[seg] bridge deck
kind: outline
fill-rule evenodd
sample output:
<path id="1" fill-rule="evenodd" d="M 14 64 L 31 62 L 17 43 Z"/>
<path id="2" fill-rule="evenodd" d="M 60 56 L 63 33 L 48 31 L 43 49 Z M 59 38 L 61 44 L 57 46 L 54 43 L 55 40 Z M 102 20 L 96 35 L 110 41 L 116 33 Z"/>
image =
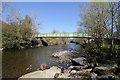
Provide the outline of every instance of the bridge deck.
<path id="1" fill-rule="evenodd" d="M 86 38 L 90 37 L 92 37 L 87 34 L 83 33 L 40 33 L 36 35 L 33 37 L 38 37 L 49 38 L 53 37 L 62 38 L 81 38 L 79 37 L 83 38 L 86 37 L 84 38 L 88 37 Z"/>
<path id="2" fill-rule="evenodd" d="M 85 33 L 80 33 L 76 32 L 74 33 L 39 33 L 33 36 L 33 37 L 40 38 L 96 38 Z M 109 36 L 109 38 L 106 36 L 103 38 L 110 39 L 111 39 Z M 114 37 L 114 39 L 120 39 L 120 37 L 118 38 L 119 37 Z"/>

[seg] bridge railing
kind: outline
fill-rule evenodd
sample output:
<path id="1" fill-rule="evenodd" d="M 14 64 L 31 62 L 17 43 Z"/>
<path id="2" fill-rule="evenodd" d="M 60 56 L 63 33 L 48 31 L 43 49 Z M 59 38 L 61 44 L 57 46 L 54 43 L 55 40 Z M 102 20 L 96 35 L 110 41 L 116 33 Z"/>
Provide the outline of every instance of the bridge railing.
<path id="1" fill-rule="evenodd" d="M 88 35 L 89 34 L 81 33 L 40 33 L 33 36 L 36 37 L 92 37 Z"/>

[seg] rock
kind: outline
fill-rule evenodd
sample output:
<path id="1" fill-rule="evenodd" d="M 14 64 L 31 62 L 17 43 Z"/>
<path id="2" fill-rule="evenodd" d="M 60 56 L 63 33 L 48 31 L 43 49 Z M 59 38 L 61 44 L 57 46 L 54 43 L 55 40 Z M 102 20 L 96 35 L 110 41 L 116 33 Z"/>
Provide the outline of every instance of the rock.
<path id="1" fill-rule="evenodd" d="M 41 64 L 40 66 L 40 70 L 45 70 L 47 68 L 47 64 Z"/>
<path id="2" fill-rule="evenodd" d="M 55 66 L 54 66 L 49 69 L 45 69 L 47 70 L 41 71 L 42 70 L 38 71 L 32 72 L 22 76 L 17 80 L 20 80 L 22 78 L 54 78 L 55 74 L 57 73 L 61 73 L 61 69 Z"/>
<path id="3" fill-rule="evenodd" d="M 60 74 L 61 73 L 56 73 L 54 76 L 54 78 L 58 78 L 58 77 Z"/>
<path id="4" fill-rule="evenodd" d="M 84 80 L 88 79 L 87 80 L 91 78 L 93 80 L 95 80 L 97 76 L 97 74 L 92 72 L 91 74 L 92 67 L 91 69 L 85 69 L 78 71 L 73 70 L 69 73 L 72 74 L 69 76 L 75 78 L 86 79 Z"/>
<path id="5" fill-rule="evenodd" d="M 101 66 L 99 67 L 95 67 L 94 70 L 110 70 L 108 69 L 110 68 Z"/>
<path id="6" fill-rule="evenodd" d="M 91 79 L 94 80 L 96 79 L 97 75 L 96 73 L 91 73 Z"/>
<path id="7" fill-rule="evenodd" d="M 52 56 L 58 58 L 62 61 L 70 61 L 68 60 L 76 57 L 77 57 L 78 53 L 77 51 L 70 51 L 66 50 L 64 51 L 56 52 L 52 54 Z"/>
<path id="8" fill-rule="evenodd" d="M 99 76 L 102 75 L 108 75 L 109 73 L 109 75 L 114 73 L 115 71 L 116 73 L 117 67 L 113 66 L 97 66 L 99 67 L 95 67 L 93 70 L 93 72 L 97 73 Z"/>
<path id="9" fill-rule="evenodd" d="M 4 48 L 0 48 L 0 51 L 4 50 L 2 49 Z"/>
<path id="10" fill-rule="evenodd" d="M 82 57 L 80 57 L 78 58 L 72 59 L 73 66 L 74 65 L 78 65 L 82 66 L 86 65 L 86 58 Z"/>
<path id="11" fill-rule="evenodd" d="M 87 72 L 91 72 L 92 68 L 88 69 L 85 69 L 81 71 Z"/>
<path id="12" fill-rule="evenodd" d="M 85 80 L 83 79 L 88 80 L 91 78 L 93 80 L 97 80 L 96 77 L 97 79 L 97 74 L 92 72 L 93 73 L 89 72 L 93 69 L 83 69 L 85 70 L 78 71 L 72 70 L 70 74 L 71 74 L 70 77 L 75 78 L 79 78 Z"/>
<path id="13" fill-rule="evenodd" d="M 72 75 L 76 75 L 85 76 L 91 76 L 91 75 L 90 71 L 93 69 L 86 69 L 79 71 L 73 70 L 70 72 Z"/>
<path id="14" fill-rule="evenodd" d="M 78 71 L 75 73 L 71 73 L 71 76 L 74 76 L 72 77 L 77 76 L 82 76 L 91 77 L 91 73 L 89 72 Z"/>
<path id="15" fill-rule="evenodd" d="M 70 67 L 67 68 L 70 69 L 74 68 L 74 66 L 70 66 Z"/>
<path id="16" fill-rule="evenodd" d="M 66 69 L 65 68 L 64 73 L 70 73 L 71 69 Z"/>
<path id="17" fill-rule="evenodd" d="M 101 80 L 107 80 L 105 79 L 110 80 L 112 79 L 112 80 L 116 78 L 112 75 L 102 75 L 97 77 L 97 78 Z"/>
<path id="18" fill-rule="evenodd" d="M 78 73 L 77 72 L 76 70 L 73 70 L 69 73 L 74 74 Z"/>
<path id="19" fill-rule="evenodd" d="M 60 73 L 58 77 L 56 78 L 71 78 L 70 75 L 70 73 Z"/>
<path id="20" fill-rule="evenodd" d="M 73 70 L 77 70 L 78 71 L 82 69 L 82 66 L 71 66 L 67 68 L 72 71 Z"/>
<path id="21" fill-rule="evenodd" d="M 87 68 L 93 68 L 97 66 L 97 65 L 92 63 L 88 63 L 87 66 Z"/>

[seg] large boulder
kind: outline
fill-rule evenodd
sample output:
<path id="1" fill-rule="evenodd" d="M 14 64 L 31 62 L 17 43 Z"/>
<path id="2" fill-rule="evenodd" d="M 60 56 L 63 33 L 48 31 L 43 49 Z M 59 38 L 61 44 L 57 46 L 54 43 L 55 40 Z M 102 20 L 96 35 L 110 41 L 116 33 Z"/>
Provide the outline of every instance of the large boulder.
<path id="1" fill-rule="evenodd" d="M 17 80 L 21 80 L 20 79 L 22 80 L 22 78 L 54 78 L 54 77 L 56 73 L 61 73 L 61 69 L 55 66 L 54 66 L 49 69 L 42 71 L 41 70 L 39 71 L 32 72 L 22 76 Z"/>
<path id="2" fill-rule="evenodd" d="M 85 69 L 78 71 L 74 70 L 73 69 L 70 73 L 74 75 L 79 74 L 77 75 L 82 75 L 87 73 L 91 73 L 91 70 L 93 69 Z"/>
<path id="3" fill-rule="evenodd" d="M 96 80 L 97 76 L 97 74 L 92 72 L 91 74 L 91 70 L 93 69 L 86 69 L 78 71 L 73 70 L 69 73 L 71 74 L 70 77 L 75 78 L 79 78 L 83 80 L 89 80 L 90 78 L 94 80 Z"/>
<path id="4" fill-rule="evenodd" d="M 79 53 L 77 51 L 73 51 L 72 49 L 72 51 L 66 50 L 62 51 L 61 51 L 53 53 L 52 56 L 60 59 L 61 62 L 65 61 L 69 61 L 71 59 L 78 57 Z"/>
<path id="5" fill-rule="evenodd" d="M 88 69 L 88 65 L 82 66 L 72 66 L 74 65 L 68 67 L 69 70 L 75 70 L 79 71 L 84 69 Z"/>
<path id="6" fill-rule="evenodd" d="M 110 75 L 116 72 L 118 68 L 118 66 L 113 66 L 115 65 L 112 66 L 109 65 L 105 66 L 98 66 L 93 69 L 93 72 L 97 73 L 99 76 L 104 75 Z"/>
<path id="7" fill-rule="evenodd" d="M 80 57 L 78 58 L 72 59 L 73 66 L 74 65 L 84 66 L 88 63 L 86 63 L 86 58 L 82 57 Z"/>

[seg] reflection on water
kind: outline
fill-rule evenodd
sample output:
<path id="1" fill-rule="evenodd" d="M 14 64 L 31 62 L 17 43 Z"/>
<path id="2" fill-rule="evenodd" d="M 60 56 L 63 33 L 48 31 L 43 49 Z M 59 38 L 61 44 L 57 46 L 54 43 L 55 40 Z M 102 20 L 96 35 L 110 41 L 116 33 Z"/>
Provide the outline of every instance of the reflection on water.
<path id="1" fill-rule="evenodd" d="M 76 45 L 71 43 L 67 45 L 61 45 L 49 46 L 45 46 L 37 48 L 22 49 L 18 50 L 17 49 L 13 50 L 9 50 L 3 51 L 2 60 L 2 69 L 3 67 L 2 72 L 3 78 L 17 78 L 24 74 L 28 73 L 29 72 L 34 71 L 41 65 L 39 64 L 45 63 L 50 66 L 52 66 L 58 63 L 54 63 L 56 60 L 53 58 L 51 56 L 52 53 L 58 51 L 65 50 L 69 50 L 73 49 L 74 50 L 78 50 L 78 51 L 80 50 L 80 46 L 78 45 Z M 29 70 L 27 70 L 27 69 L 29 66 L 33 68 Z"/>

